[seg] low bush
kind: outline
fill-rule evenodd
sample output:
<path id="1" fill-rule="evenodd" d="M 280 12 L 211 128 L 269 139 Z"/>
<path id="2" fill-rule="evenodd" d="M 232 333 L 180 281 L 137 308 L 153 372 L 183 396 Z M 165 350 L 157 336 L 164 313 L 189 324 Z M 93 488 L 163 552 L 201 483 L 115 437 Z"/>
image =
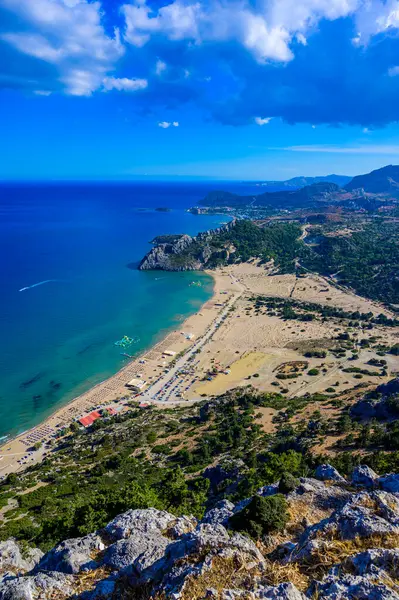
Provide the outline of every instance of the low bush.
<path id="1" fill-rule="evenodd" d="M 297 488 L 300 483 L 299 478 L 294 477 L 291 473 L 287 472 L 282 475 L 280 480 L 278 489 L 281 494 L 287 494 L 293 491 Z"/>
<path id="2" fill-rule="evenodd" d="M 287 510 L 287 503 L 285 499 L 280 493 L 274 496 L 266 497 L 254 496 L 248 506 L 241 511 L 230 518 L 230 524 L 233 529 L 247 533 L 254 539 L 260 539 L 262 536 L 274 531 L 280 531 L 284 529 L 288 521 L 289 517 Z"/>

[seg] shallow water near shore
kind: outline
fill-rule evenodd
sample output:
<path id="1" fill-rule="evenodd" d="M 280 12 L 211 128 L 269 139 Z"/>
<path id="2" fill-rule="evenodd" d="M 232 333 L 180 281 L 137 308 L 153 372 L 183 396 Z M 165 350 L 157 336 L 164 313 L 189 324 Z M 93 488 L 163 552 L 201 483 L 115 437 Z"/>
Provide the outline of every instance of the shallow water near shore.
<path id="1" fill-rule="evenodd" d="M 116 185 L 21 185 L 1 184 L 0 189 L 1 198 L 0 245 L 1 260 L 0 331 L 1 340 L 0 367 L 0 436 L 18 433 L 38 423 L 57 408 L 116 372 L 129 360 L 123 353 L 135 356 L 153 344 L 197 310 L 212 295 L 213 279 L 204 273 L 141 272 L 127 267 L 128 263 L 137 263 L 150 248 L 149 242 L 154 236 L 164 233 L 195 233 L 218 226 L 227 220 L 224 216 L 194 216 L 183 210 L 205 196 L 208 187 L 202 185 L 144 184 Z M 135 341 L 127 348 L 115 346 L 115 342 L 126 335 Z M 160 205 L 173 209 L 167 212 L 155 211 Z M 202 285 L 189 285 L 197 281 Z"/>

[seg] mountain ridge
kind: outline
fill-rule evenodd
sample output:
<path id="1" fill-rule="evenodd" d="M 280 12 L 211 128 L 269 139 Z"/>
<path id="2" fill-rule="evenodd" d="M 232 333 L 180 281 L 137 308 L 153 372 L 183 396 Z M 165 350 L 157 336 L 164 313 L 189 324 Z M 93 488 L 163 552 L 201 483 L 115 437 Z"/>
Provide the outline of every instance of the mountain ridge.
<path id="1" fill-rule="evenodd" d="M 386 165 L 386 166 L 372 171 L 366 174 L 356 176 L 348 183 L 344 186 L 347 191 L 352 191 L 361 188 L 366 192 L 379 194 L 380 193 L 399 193 L 399 165 Z"/>
<path id="2" fill-rule="evenodd" d="M 240 207 L 252 205 L 274 208 L 311 208 L 317 206 L 322 201 L 330 200 L 336 202 L 347 202 L 352 200 L 364 202 L 364 193 L 377 195 L 399 194 L 399 165 L 388 165 L 362 175 L 358 175 L 350 179 L 343 176 L 329 176 L 309 178 L 305 177 L 297 177 L 283 182 L 273 181 L 260 184 L 260 187 L 266 187 L 284 186 L 285 189 L 266 191 L 249 196 L 218 190 L 211 191 L 199 204 L 200 206 L 213 207 Z M 330 179 L 336 178 L 335 182 Z"/>
<path id="3" fill-rule="evenodd" d="M 295 189 L 299 187 L 304 187 L 312 184 L 325 182 L 334 183 L 342 187 L 351 181 L 352 177 L 344 175 L 331 174 L 324 176 L 298 176 L 285 180 L 275 180 L 265 181 L 259 184 L 262 187 L 273 187 L 278 186 L 291 187 Z"/>
<path id="4" fill-rule="evenodd" d="M 312 206 L 316 206 L 319 200 L 326 200 L 330 198 L 331 194 L 339 193 L 342 189 L 337 184 L 329 182 L 316 182 L 298 189 L 267 192 L 258 195 L 246 196 L 242 196 L 230 192 L 220 191 L 215 191 L 208 193 L 206 197 L 200 202 L 200 206 L 243 206 L 256 203 L 257 206 L 269 206 L 275 208 L 283 206 L 286 208 L 300 208 Z"/>

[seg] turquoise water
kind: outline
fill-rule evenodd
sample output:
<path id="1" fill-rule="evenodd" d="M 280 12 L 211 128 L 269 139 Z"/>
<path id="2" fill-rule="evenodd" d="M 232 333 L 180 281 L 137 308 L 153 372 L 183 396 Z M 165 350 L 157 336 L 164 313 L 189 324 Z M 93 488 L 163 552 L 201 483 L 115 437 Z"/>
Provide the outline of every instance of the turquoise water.
<path id="1" fill-rule="evenodd" d="M 196 233 L 227 221 L 223 216 L 194 216 L 184 211 L 184 207 L 194 203 L 203 196 L 205 191 L 201 186 L 143 185 L 124 186 L 6 185 L 0 186 L 0 257 L 1 296 L 0 411 L 0 435 L 20 432 L 36 424 L 58 407 L 95 384 L 113 374 L 125 364 L 126 360 L 114 342 L 126 335 L 137 340 L 126 352 L 136 355 L 154 343 L 200 307 L 212 294 L 213 280 L 205 274 L 152 272 L 142 272 L 127 268 L 128 263 L 139 261 L 150 246 L 148 242 L 156 235 L 163 233 Z M 170 212 L 155 212 L 156 205 L 173 207 Z M 191 281 L 200 281 L 203 287 L 189 286 Z"/>

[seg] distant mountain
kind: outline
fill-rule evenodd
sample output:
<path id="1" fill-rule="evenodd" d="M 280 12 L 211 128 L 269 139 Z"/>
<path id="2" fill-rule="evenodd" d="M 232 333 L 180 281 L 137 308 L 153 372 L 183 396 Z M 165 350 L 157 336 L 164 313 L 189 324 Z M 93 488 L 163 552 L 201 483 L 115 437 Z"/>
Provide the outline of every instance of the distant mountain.
<path id="1" fill-rule="evenodd" d="M 363 188 L 365 192 L 374 193 L 390 193 L 394 192 L 399 193 L 399 165 L 389 165 L 373 171 L 367 174 L 355 176 L 351 181 L 344 186 L 346 190 L 351 191 L 356 189 Z"/>
<path id="2" fill-rule="evenodd" d="M 274 208 L 301 208 L 315 205 L 321 200 L 326 200 L 331 194 L 335 194 L 342 191 L 340 187 L 334 183 L 326 182 L 319 182 L 302 188 L 293 190 L 285 190 L 274 192 L 266 192 L 262 194 L 251 196 L 243 196 L 223 191 L 212 191 L 199 203 L 203 206 L 216 206 L 220 207 L 227 206 L 232 207 L 245 206 L 253 204 L 257 206 L 266 206 Z"/>
<path id="3" fill-rule="evenodd" d="M 290 188 L 295 189 L 311 185 L 317 183 L 325 182 L 329 182 L 334 183 L 341 187 L 343 187 L 351 181 L 351 177 L 342 175 L 331 174 L 326 176 L 310 177 L 301 176 L 292 178 L 288 180 L 282 181 L 267 181 L 260 183 L 260 187 L 275 187 Z"/>

